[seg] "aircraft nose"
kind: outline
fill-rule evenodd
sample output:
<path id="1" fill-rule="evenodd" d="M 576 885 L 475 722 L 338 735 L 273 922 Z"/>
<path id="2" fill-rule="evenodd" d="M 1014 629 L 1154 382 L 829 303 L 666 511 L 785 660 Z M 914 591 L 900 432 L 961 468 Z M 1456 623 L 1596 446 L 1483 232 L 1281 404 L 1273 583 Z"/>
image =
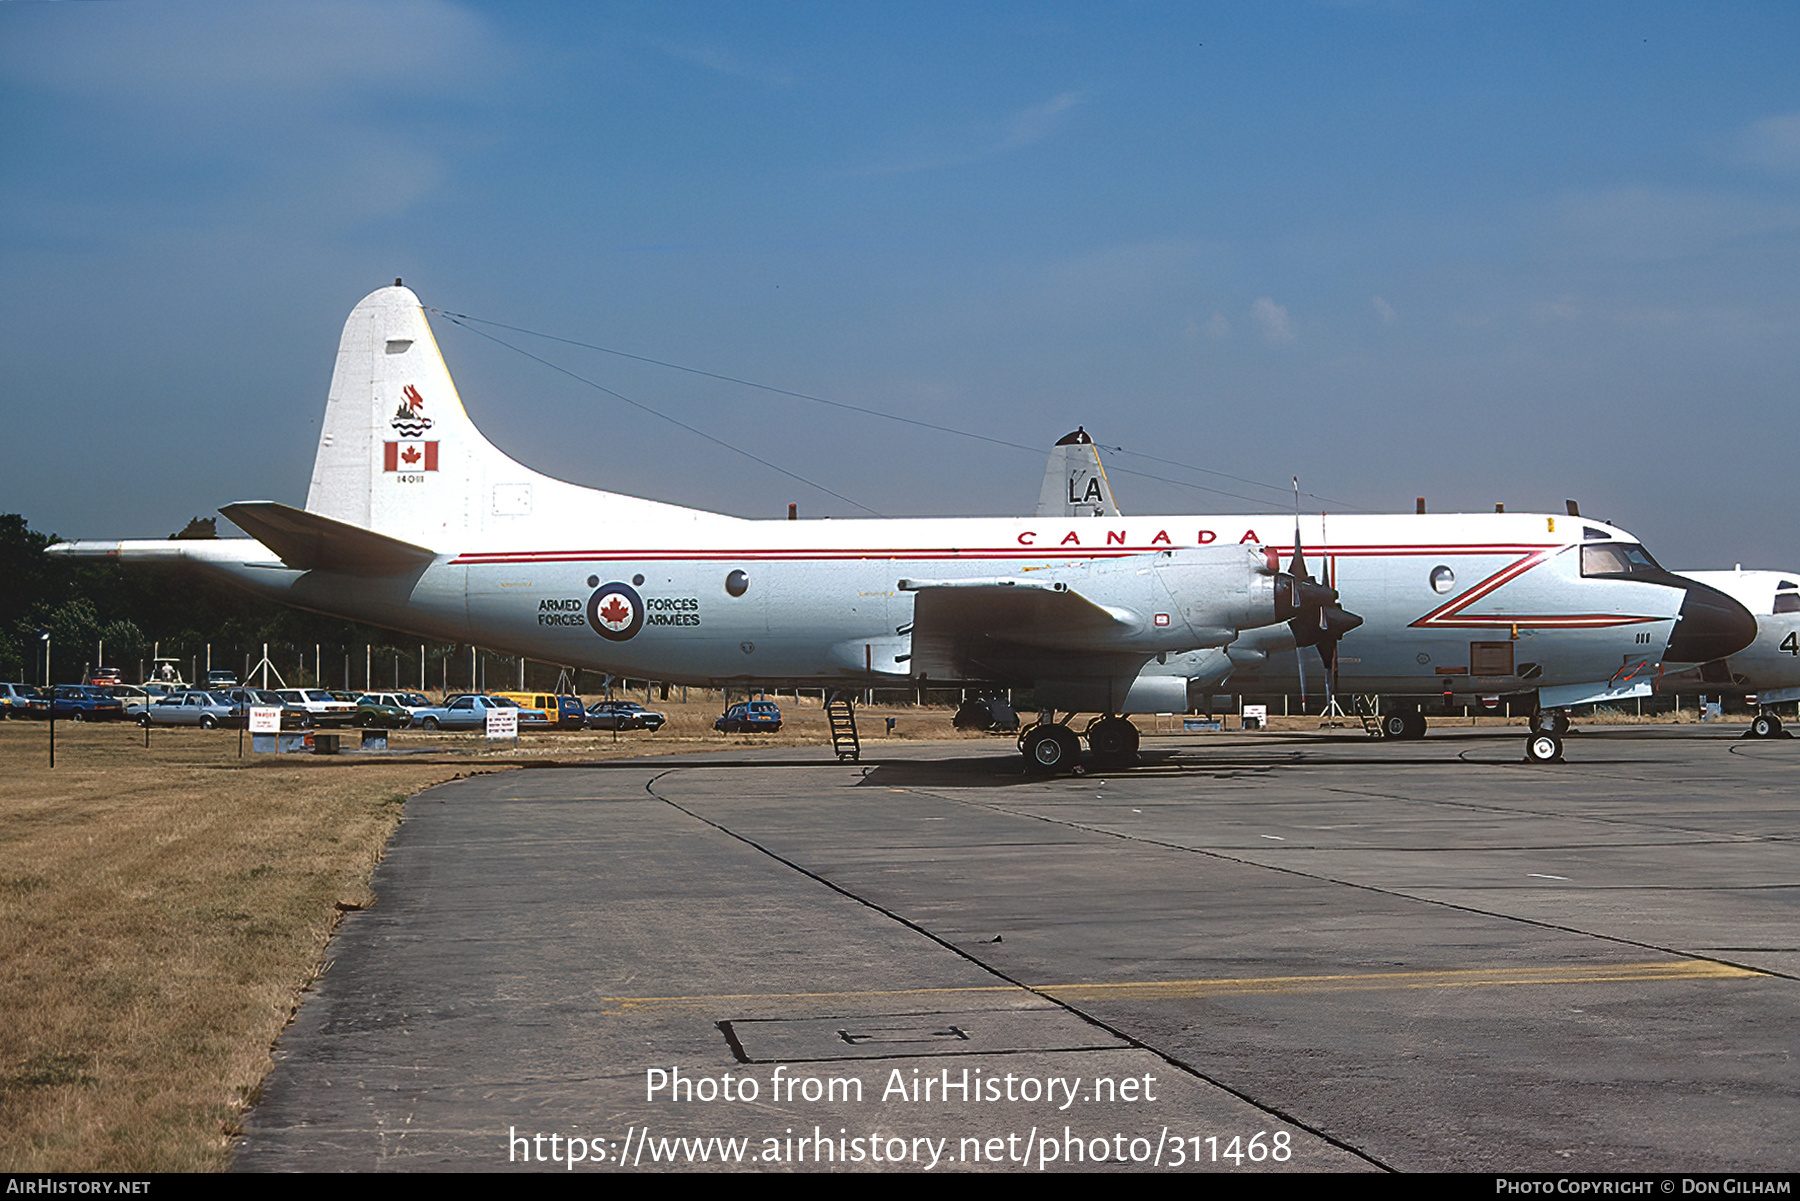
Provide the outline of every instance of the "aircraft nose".
<path id="1" fill-rule="evenodd" d="M 1680 610 L 1676 627 L 1665 653 L 1665 662 L 1702 663 L 1725 658 L 1742 650 L 1753 642 L 1757 633 L 1756 619 L 1742 604 L 1723 592 L 1700 583 L 1684 581 L 1686 598 Z"/>

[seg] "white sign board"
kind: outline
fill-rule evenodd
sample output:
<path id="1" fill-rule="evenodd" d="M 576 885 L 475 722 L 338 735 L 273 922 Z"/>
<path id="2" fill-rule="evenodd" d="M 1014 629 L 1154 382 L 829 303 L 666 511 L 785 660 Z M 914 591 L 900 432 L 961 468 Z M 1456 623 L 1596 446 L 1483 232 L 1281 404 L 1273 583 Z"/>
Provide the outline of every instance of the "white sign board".
<path id="1" fill-rule="evenodd" d="M 1256 705 L 1243 705 L 1242 716 L 1245 720 L 1254 719 L 1260 722 L 1267 722 L 1267 706 L 1262 704 Z"/>
<path id="2" fill-rule="evenodd" d="M 518 710 L 510 707 L 495 707 L 486 710 L 486 735 L 489 740 L 504 739 L 518 739 Z"/>
<path id="3" fill-rule="evenodd" d="M 278 706 L 252 706 L 249 710 L 249 729 L 251 733 L 280 733 L 282 708 Z"/>

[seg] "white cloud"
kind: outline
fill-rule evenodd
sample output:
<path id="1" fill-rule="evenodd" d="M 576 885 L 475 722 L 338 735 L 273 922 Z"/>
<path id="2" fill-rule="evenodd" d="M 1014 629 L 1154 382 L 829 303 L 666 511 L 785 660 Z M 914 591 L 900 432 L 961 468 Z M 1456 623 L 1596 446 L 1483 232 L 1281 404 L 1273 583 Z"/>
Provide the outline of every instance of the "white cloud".
<path id="1" fill-rule="evenodd" d="M 996 122 L 984 122 L 948 136 L 931 135 L 926 138 L 927 145 L 917 152 L 892 154 L 883 162 L 860 170 L 858 174 L 875 175 L 898 174 L 968 165 L 990 159 L 1046 140 L 1058 133 L 1067 123 L 1067 115 L 1084 103 L 1083 93 L 1068 90 L 1038 104 L 1019 110 Z"/>
<path id="2" fill-rule="evenodd" d="M 1015 114 L 1005 122 L 1005 133 L 1000 145 L 1008 149 L 1021 147 L 1041 141 L 1055 133 L 1061 123 L 1063 114 L 1071 110 L 1081 103 L 1082 97 L 1079 92 L 1070 91 L 1062 93 L 1041 104 L 1029 107 Z"/>
<path id="3" fill-rule="evenodd" d="M 690 46 L 651 38 L 651 45 L 671 57 L 714 72 L 774 87 L 787 87 L 793 84 L 793 76 L 787 71 L 749 62 L 729 51 L 710 46 Z"/>
<path id="4" fill-rule="evenodd" d="M 442 92 L 465 86 L 491 52 L 487 24 L 471 10 L 445 0 L 392 0 L 382 3 L 330 0 L 257 4 L 173 1 L 151 4 L 52 5 L 53 15 L 15 24 L 0 49 L 0 72 L 11 80 L 68 95 L 178 101 L 206 101 L 235 107 L 275 97 L 288 100 L 299 94 L 329 96 L 347 89 Z"/>
<path id="5" fill-rule="evenodd" d="M 1532 313 L 1538 320 L 1555 321 L 1570 323 L 1580 320 L 1584 315 L 1584 309 L 1574 296 L 1564 295 L 1548 300 L 1539 302 L 1533 306 Z"/>
<path id="6" fill-rule="evenodd" d="M 1379 295 L 1373 295 L 1371 299 L 1372 305 L 1378 317 L 1384 325 L 1394 325 L 1398 315 L 1392 305 Z"/>
<path id="7" fill-rule="evenodd" d="M 1763 200 L 1757 197 L 1636 186 L 1563 196 L 1557 203 L 1559 223 L 1576 244 L 1576 249 L 1624 261 L 1655 261 L 1709 252 L 1730 242 L 1773 234 L 1800 231 L 1800 205 Z"/>
<path id="8" fill-rule="evenodd" d="M 1287 308 L 1266 296 L 1257 299 L 1250 307 L 1250 316 L 1260 329 L 1264 340 L 1271 345 L 1291 344 L 1297 340 Z"/>
<path id="9" fill-rule="evenodd" d="M 1186 340 L 1193 341 L 1204 339 L 1210 341 L 1224 341 L 1232 335 L 1232 325 L 1223 314 L 1215 310 L 1209 319 L 1203 322 L 1197 317 L 1190 316 L 1184 328 L 1183 336 Z"/>
<path id="10" fill-rule="evenodd" d="M 1737 157 L 1743 162 L 1785 174 L 1800 172 L 1800 112 L 1767 117 L 1752 123 L 1739 133 L 1736 140 Z"/>

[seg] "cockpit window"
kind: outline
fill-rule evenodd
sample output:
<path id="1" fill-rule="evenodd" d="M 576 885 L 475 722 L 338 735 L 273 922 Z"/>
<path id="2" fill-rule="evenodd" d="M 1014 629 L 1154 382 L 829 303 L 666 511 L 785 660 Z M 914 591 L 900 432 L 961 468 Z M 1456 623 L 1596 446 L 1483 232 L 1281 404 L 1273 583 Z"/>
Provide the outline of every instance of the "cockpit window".
<path id="1" fill-rule="evenodd" d="M 1800 592 L 1778 592 L 1774 598 L 1773 613 L 1777 614 L 1790 613 L 1800 613 Z"/>
<path id="2" fill-rule="evenodd" d="M 1585 544 L 1581 548 L 1582 576 L 1587 577 L 1622 577 L 1656 575 L 1663 574 L 1660 566 L 1640 545 L 1628 543 Z"/>
<path id="3" fill-rule="evenodd" d="M 1592 527 L 1583 527 L 1583 536 L 1584 540 L 1605 540 L 1613 536 L 1606 531 Z"/>

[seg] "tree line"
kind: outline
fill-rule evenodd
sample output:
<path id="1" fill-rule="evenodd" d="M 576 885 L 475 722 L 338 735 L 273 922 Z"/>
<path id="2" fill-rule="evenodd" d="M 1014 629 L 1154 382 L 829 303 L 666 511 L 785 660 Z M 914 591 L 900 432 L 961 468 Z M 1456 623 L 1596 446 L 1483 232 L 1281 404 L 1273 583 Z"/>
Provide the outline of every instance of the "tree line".
<path id="1" fill-rule="evenodd" d="M 63 539 L 31 529 L 23 514 L 0 514 L 0 680 L 43 683 L 44 632 L 50 633 L 51 683 L 75 683 L 94 668 L 113 665 L 134 681 L 156 653 L 203 666 L 209 643 L 214 665 L 242 671 L 246 654 L 260 660 L 264 642 L 288 683 L 318 683 L 314 646 L 324 651 L 326 676 L 343 655 L 353 656 L 355 678 L 364 677 L 365 646 L 398 647 L 412 658 L 410 672 L 402 672 L 402 684 L 418 684 L 417 643 L 377 628 L 292 609 L 252 595 L 178 565 L 124 569 L 114 562 L 45 556 L 44 548 Z M 198 519 L 173 537 L 213 537 L 211 522 Z M 300 662 L 310 664 L 304 680 L 292 679 Z M 437 647 L 434 660 L 451 650 Z M 106 662 L 95 661 L 102 645 Z"/>

